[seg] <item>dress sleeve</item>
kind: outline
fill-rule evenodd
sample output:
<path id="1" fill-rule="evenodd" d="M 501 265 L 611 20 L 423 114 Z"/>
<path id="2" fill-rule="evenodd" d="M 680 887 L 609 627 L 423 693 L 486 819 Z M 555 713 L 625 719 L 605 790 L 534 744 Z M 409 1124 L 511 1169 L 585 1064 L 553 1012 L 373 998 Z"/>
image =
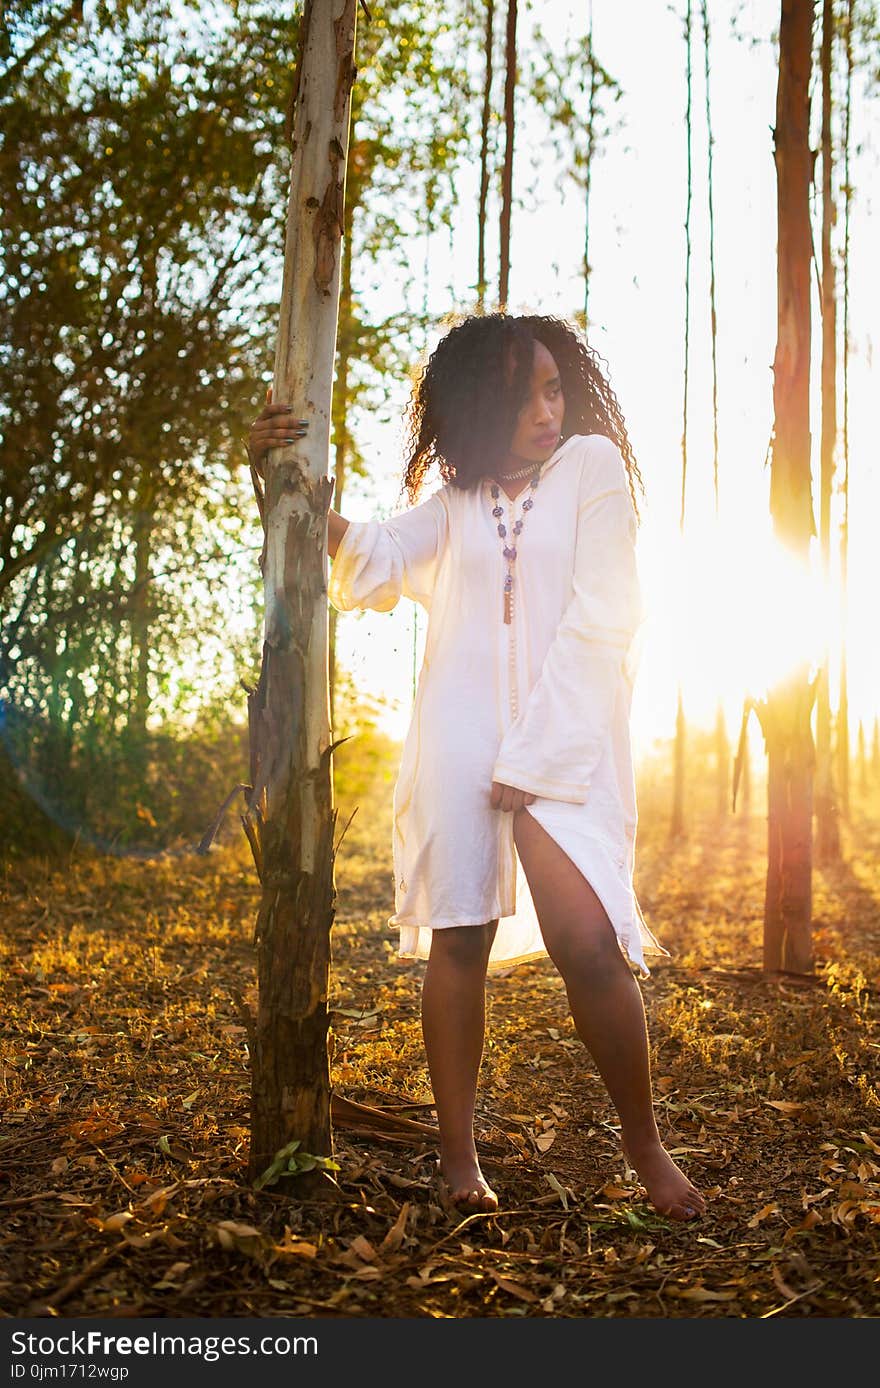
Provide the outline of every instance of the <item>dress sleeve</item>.
<path id="1" fill-rule="evenodd" d="M 387 520 L 350 521 L 333 557 L 328 589 L 329 600 L 337 610 L 346 611 L 356 608 L 370 608 L 384 612 L 392 610 L 402 594 L 429 609 L 440 558 L 446 540 L 448 521 L 446 504 L 439 491 L 424 502 Z"/>
<path id="2" fill-rule="evenodd" d="M 626 470 L 618 448 L 609 438 L 592 435 L 580 477 L 573 592 L 548 651 L 539 677 L 520 712 L 501 742 L 492 779 L 549 799 L 583 803 L 588 799 L 591 777 L 609 737 L 614 708 L 624 678 L 630 678 L 635 636 L 645 617 L 635 552 L 637 521 L 628 488 Z"/>

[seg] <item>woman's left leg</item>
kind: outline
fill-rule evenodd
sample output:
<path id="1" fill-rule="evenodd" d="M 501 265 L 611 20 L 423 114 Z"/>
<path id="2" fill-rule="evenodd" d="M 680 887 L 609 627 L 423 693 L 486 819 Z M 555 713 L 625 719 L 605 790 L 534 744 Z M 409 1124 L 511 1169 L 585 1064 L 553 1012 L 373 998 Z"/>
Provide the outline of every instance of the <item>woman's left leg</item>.
<path id="1" fill-rule="evenodd" d="M 478 1075 L 482 1057 L 485 1026 L 485 988 L 488 959 L 498 924 L 497 918 L 482 925 L 433 929 L 431 947 L 422 987 L 422 1026 L 440 1133 L 441 1166 L 453 1203 L 476 1212 L 497 1210 L 498 1199 L 481 1172 L 474 1139 L 474 1117 Z"/>
<path id="2" fill-rule="evenodd" d="M 592 1056 L 620 1118 L 623 1144 L 656 1209 L 681 1220 L 704 1210 L 705 1200 L 664 1149 L 654 1117 L 647 1031 L 641 990 L 619 947 L 614 929 L 596 894 L 578 868 L 537 820 L 524 808 L 514 812 L 514 835 L 547 948 L 563 979 L 577 1031 Z"/>

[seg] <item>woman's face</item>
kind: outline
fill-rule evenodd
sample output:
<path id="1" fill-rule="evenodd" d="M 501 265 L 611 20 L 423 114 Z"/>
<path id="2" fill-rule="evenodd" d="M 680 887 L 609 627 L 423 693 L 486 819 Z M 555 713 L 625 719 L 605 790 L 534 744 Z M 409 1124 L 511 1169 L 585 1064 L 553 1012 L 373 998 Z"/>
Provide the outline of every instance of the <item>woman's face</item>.
<path id="1" fill-rule="evenodd" d="M 514 434 L 510 446 L 511 456 L 526 463 L 546 460 L 558 447 L 565 409 L 565 403 L 560 375 L 554 358 L 545 345 L 536 339 L 529 396 L 520 409 Z"/>

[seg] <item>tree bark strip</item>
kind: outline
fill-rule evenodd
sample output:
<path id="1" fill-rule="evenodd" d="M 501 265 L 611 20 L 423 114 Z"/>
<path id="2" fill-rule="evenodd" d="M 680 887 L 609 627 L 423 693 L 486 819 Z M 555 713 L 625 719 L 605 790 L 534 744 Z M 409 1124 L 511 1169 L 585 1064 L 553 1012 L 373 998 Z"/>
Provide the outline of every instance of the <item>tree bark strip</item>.
<path id="1" fill-rule="evenodd" d="M 343 241 L 339 305 L 336 378 L 333 402 L 333 434 L 335 442 L 335 486 L 332 503 L 335 510 L 341 511 L 351 445 L 349 433 L 349 363 L 354 345 L 355 323 L 352 284 L 352 249 L 350 236 Z M 337 610 L 331 607 L 329 611 L 329 677 L 331 728 L 337 727 Z"/>
<path id="2" fill-rule="evenodd" d="M 844 132 L 844 173 L 843 308 L 842 343 L 843 368 L 842 429 L 843 474 L 841 488 L 843 507 L 839 539 L 841 585 L 840 604 L 841 625 L 839 695 L 835 734 L 835 747 L 838 776 L 838 802 L 840 815 L 848 821 L 850 817 L 850 743 L 848 689 L 848 561 L 849 539 L 849 360 L 850 353 L 849 296 L 850 275 L 849 271 L 850 221 L 853 188 L 851 172 L 851 155 L 852 147 L 853 27 L 855 16 L 855 0 L 846 0 L 846 14 L 844 25 L 846 84 Z"/>
<path id="3" fill-rule="evenodd" d="M 356 0 L 309 0 L 303 11 L 291 120 L 293 160 L 273 394 L 311 422 L 308 438 L 271 452 L 267 460 L 262 568 L 265 586 L 265 628 L 260 680 L 249 699 L 252 789 L 244 822 L 261 878 L 262 894 L 256 926 L 259 1002 L 253 1030 L 250 1176 L 260 1176 L 281 1148 L 298 1138 L 302 1152 L 324 1157 L 332 1155 L 328 1042 L 330 935 L 335 909 L 332 750 L 328 690 L 327 517 L 333 486 L 328 470 L 332 386 L 339 307 L 340 259 L 356 27 Z M 296 1176 L 296 1191 L 309 1191 L 323 1180 L 318 1176 Z"/>
<path id="4" fill-rule="evenodd" d="M 811 235 L 809 199 L 813 160 L 809 144 L 809 87 L 812 56 L 813 0 L 782 0 L 774 154 L 777 174 L 777 267 L 778 319 L 773 392 L 775 421 L 770 484 L 770 504 L 776 539 L 806 567 L 814 528 L 810 468 L 810 305 Z M 813 773 L 815 759 L 810 716 L 815 688 L 808 680 L 808 663 L 802 662 L 769 692 L 762 720 L 768 756 L 768 869 L 765 900 L 764 970 L 807 973 L 812 971 L 811 902 Z"/>
<path id="5" fill-rule="evenodd" d="M 823 575 L 826 588 L 830 581 L 831 543 L 830 539 L 831 507 L 837 428 L 836 391 L 836 295 L 835 270 L 832 249 L 832 231 L 836 212 L 832 183 L 833 167 L 832 95 L 834 16 L 834 0 L 823 0 L 823 19 L 821 52 L 822 112 L 821 158 L 822 168 L 821 300 L 822 318 L 820 488 L 820 543 Z M 831 716 L 829 682 L 831 649 L 826 638 L 817 693 L 816 733 L 816 850 L 818 862 L 828 863 L 839 860 L 841 850 L 831 742 Z"/>

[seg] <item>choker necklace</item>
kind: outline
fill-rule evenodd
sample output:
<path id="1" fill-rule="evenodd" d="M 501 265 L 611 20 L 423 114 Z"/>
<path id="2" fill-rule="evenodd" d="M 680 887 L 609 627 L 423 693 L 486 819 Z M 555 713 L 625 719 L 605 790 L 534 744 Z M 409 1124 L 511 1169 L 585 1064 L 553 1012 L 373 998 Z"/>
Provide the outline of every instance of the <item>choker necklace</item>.
<path id="1" fill-rule="evenodd" d="M 542 461 L 533 463 L 521 469 L 503 474 L 504 475 L 494 477 L 496 481 L 518 480 L 528 477 L 537 470 L 543 467 L 545 462 L 549 461 L 549 458 Z M 557 442 L 557 450 L 561 443 L 562 434 L 560 433 Z"/>
<path id="2" fill-rule="evenodd" d="M 543 466 L 543 461 L 531 464 L 524 468 L 515 471 L 502 474 L 495 479 L 499 481 L 518 480 L 523 478 L 529 476 L 538 469 Z"/>

